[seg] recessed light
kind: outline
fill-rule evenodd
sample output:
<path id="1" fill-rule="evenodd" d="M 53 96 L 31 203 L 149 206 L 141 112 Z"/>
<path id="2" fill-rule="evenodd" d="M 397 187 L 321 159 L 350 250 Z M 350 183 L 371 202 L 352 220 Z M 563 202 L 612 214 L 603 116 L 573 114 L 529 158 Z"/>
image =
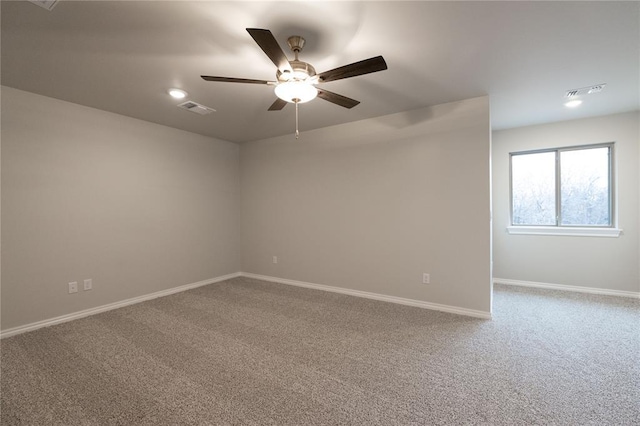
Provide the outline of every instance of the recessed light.
<path id="1" fill-rule="evenodd" d="M 576 100 L 571 100 L 565 103 L 564 105 L 569 108 L 573 108 L 577 107 L 582 104 L 582 100 L 574 99 Z"/>
<path id="2" fill-rule="evenodd" d="M 182 90 L 178 89 L 173 88 L 175 89 L 170 89 L 168 92 L 172 97 L 178 99 L 182 99 L 186 97 L 188 93 Z"/>

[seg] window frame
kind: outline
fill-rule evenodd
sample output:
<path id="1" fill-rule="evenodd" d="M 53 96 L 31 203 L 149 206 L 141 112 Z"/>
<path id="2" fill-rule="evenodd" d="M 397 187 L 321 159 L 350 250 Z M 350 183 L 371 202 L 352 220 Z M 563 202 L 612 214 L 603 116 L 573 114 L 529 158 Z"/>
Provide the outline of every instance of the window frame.
<path id="1" fill-rule="evenodd" d="M 617 229 L 616 204 L 615 165 L 615 142 L 606 142 L 602 143 L 539 149 L 513 152 L 509 152 L 509 199 L 510 209 L 509 214 L 510 224 L 508 228 L 509 232 L 513 234 L 544 233 L 556 235 L 582 235 L 579 230 L 585 230 L 584 235 L 593 236 L 618 236 L 621 231 Z M 562 217 L 561 170 L 561 164 L 560 157 L 562 152 L 608 147 L 608 169 L 609 189 L 608 193 L 609 225 L 564 225 L 560 222 Z M 513 156 L 520 155 L 555 152 L 555 225 L 514 224 L 513 219 Z M 600 231 L 612 230 L 619 231 L 614 233 Z M 543 232 L 526 232 L 529 231 L 538 230 Z"/>

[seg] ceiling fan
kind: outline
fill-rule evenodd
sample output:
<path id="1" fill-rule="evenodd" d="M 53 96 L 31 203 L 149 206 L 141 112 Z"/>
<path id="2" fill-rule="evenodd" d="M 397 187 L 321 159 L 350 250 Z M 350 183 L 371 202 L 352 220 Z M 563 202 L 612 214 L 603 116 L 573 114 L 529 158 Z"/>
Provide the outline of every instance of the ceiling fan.
<path id="1" fill-rule="evenodd" d="M 374 57 L 350 64 L 317 74 L 313 66 L 306 62 L 300 61 L 298 57 L 304 46 L 306 40 L 300 36 L 292 36 L 288 38 L 288 44 L 295 56 L 295 60 L 289 61 L 271 32 L 266 29 L 246 28 L 250 35 L 269 58 L 275 64 L 277 68 L 275 81 L 211 76 L 200 76 L 207 81 L 259 84 L 263 84 L 275 86 L 276 101 L 269 107 L 268 111 L 275 111 L 282 110 L 289 103 L 294 103 L 296 107 L 296 139 L 299 135 L 298 128 L 298 104 L 307 102 L 317 97 L 346 108 L 353 108 L 361 102 L 316 86 L 319 84 L 386 70 L 387 64 L 382 56 Z"/>

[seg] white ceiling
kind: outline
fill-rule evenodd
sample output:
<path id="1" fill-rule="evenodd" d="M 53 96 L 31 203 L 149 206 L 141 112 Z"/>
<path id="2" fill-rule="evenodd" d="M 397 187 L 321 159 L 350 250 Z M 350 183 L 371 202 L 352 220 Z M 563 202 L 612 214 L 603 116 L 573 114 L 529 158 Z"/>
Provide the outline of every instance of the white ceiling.
<path id="1" fill-rule="evenodd" d="M 494 130 L 640 109 L 640 2 L 395 2 L 309 2 L 80 1 L 60 1 L 51 12 L 25 1 L 1 1 L 2 84 L 36 93 L 238 143 L 294 132 L 294 106 L 275 112 L 266 111 L 275 99 L 272 87 L 264 85 L 206 82 L 199 77 L 205 75 L 275 80 L 275 66 L 258 47 L 244 28 L 269 28 L 289 55 L 286 39 L 295 33 L 308 39 L 300 58 L 314 65 L 318 72 L 382 54 L 390 68 L 386 71 L 323 84 L 326 89 L 359 100 L 361 104 L 350 110 L 319 99 L 300 106 L 301 131 L 489 94 Z M 165 93 L 170 86 L 187 90 L 190 99 L 218 110 L 204 117 L 176 108 L 178 102 Z M 604 92 L 586 97 L 582 106 L 574 110 L 562 106 L 565 90 L 607 82 Z"/>

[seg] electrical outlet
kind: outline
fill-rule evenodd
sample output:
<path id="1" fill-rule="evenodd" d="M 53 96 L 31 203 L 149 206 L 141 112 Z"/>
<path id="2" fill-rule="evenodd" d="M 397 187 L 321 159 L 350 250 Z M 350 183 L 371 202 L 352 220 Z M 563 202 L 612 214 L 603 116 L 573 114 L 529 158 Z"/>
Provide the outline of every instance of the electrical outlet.
<path id="1" fill-rule="evenodd" d="M 77 293 L 78 291 L 78 286 L 77 282 L 70 282 L 68 285 L 68 291 L 70 294 L 73 293 Z"/>
<path id="2" fill-rule="evenodd" d="M 277 256 L 273 256 L 272 260 L 273 264 L 277 264 L 278 262 L 278 258 Z"/>
<path id="3" fill-rule="evenodd" d="M 428 273 L 423 273 L 423 284 L 430 284 L 430 274 Z"/>
<path id="4" fill-rule="evenodd" d="M 83 287 L 85 291 L 93 289 L 92 288 L 92 279 L 85 279 L 84 282 L 84 287 Z"/>

